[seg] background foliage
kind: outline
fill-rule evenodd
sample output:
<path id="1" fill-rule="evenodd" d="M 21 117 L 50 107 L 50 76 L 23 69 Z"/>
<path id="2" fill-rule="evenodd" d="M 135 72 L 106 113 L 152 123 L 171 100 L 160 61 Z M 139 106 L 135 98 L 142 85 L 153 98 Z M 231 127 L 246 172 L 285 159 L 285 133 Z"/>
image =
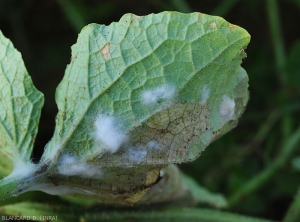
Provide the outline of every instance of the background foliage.
<path id="1" fill-rule="evenodd" d="M 202 185 L 212 191 L 222 193 L 229 199 L 230 211 L 276 220 L 281 220 L 292 202 L 300 184 L 299 172 L 300 168 L 300 132 L 299 127 L 300 117 L 299 113 L 300 105 L 300 68 L 299 64 L 300 50 L 300 0 L 253 0 L 249 1 L 235 0 L 204 0 L 200 1 L 182 0 L 167 0 L 163 1 L 155 0 L 140 1 L 136 0 L 98 0 L 63 0 L 49 1 L 27 0 L 22 1 L 12 0 L 0 0 L 0 28 L 6 37 L 10 39 L 18 50 L 22 53 L 24 61 L 36 87 L 45 94 L 45 105 L 43 110 L 33 158 L 37 161 L 42 153 L 44 146 L 50 139 L 53 134 L 54 120 L 57 110 L 54 100 L 55 88 L 62 79 L 66 66 L 70 61 L 70 46 L 76 42 L 77 36 L 82 27 L 89 23 L 109 24 L 113 21 L 118 21 L 123 14 L 130 12 L 139 15 L 144 15 L 169 10 L 188 12 L 194 11 L 221 16 L 230 22 L 246 29 L 252 36 L 251 42 L 247 50 L 248 58 L 244 61 L 243 66 L 247 71 L 250 79 L 250 100 L 247 108 L 237 128 L 211 145 L 198 160 L 192 163 L 180 165 L 183 171 L 193 177 Z"/>

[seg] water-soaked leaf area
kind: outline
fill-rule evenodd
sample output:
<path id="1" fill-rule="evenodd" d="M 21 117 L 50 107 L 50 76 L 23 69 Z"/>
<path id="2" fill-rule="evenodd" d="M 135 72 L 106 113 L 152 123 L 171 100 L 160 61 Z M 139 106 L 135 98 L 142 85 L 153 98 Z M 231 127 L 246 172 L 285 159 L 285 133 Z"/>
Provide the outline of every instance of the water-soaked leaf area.
<path id="1" fill-rule="evenodd" d="M 76 44 L 72 46 L 72 57 L 64 76 L 56 91 L 56 100 L 59 111 L 56 118 L 56 128 L 52 139 L 46 146 L 40 163 L 32 164 L 28 159 L 24 159 L 22 166 L 15 163 L 13 173 L 2 181 L 1 197 L 16 195 L 31 190 L 37 190 L 56 195 L 76 194 L 78 196 L 88 196 L 102 202 L 131 204 L 136 203 L 155 203 L 183 197 L 189 191 L 180 176 L 180 171 L 173 164 L 195 160 L 210 143 L 234 127 L 245 108 L 248 98 L 248 76 L 240 65 L 245 55 L 244 50 L 250 40 L 250 35 L 243 29 L 229 23 L 222 18 L 199 13 L 185 14 L 174 12 L 163 12 L 140 17 L 132 14 L 125 14 L 119 21 L 108 26 L 93 24 L 86 26 L 80 33 Z M 2 154 L 7 148 L 1 144 L 8 144 L 8 140 L 0 143 Z M 14 109 L 5 109 L 11 115 Z M 7 123 L 1 114 L 1 123 Z M 1 93 L 1 105 L 5 94 Z M 7 86 L 1 85 L 1 91 Z M 21 114 L 29 116 L 27 111 Z M 39 116 L 35 114 L 37 123 Z M 27 130 L 26 135 L 32 133 Z"/>

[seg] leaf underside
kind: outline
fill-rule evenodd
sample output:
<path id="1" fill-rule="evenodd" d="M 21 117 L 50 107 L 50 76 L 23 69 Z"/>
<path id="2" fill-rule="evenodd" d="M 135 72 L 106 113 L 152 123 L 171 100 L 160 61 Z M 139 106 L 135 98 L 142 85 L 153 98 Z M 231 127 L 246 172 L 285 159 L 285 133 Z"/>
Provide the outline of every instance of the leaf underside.
<path id="1" fill-rule="evenodd" d="M 129 157 L 129 148 L 142 149 L 147 150 L 147 157 L 140 161 L 138 165 L 168 164 L 188 161 L 197 158 L 199 154 L 210 142 L 236 125 L 236 121 L 243 111 L 248 99 L 248 79 L 246 73 L 240 66 L 241 60 L 246 55 L 243 51 L 250 39 L 249 34 L 243 29 L 227 22 L 222 18 L 198 13 L 184 14 L 173 12 L 165 12 L 141 17 L 130 14 L 124 15 L 118 23 L 113 23 L 109 26 L 93 24 L 86 26 L 79 35 L 77 43 L 72 46 L 72 60 L 66 70 L 64 78 L 57 89 L 56 96 L 59 112 L 57 116 L 55 133 L 43 157 L 57 157 L 66 154 L 88 157 L 92 161 L 102 166 L 110 166 L 135 164 Z M 93 134 L 95 130 L 94 123 L 99 115 L 115 116 L 122 131 L 130 137 L 129 142 L 123 144 L 119 150 L 112 155 L 105 149 L 105 145 L 96 144 Z M 158 87 L 175 88 L 175 94 L 171 101 L 167 100 L 158 101 L 150 106 L 143 103 L 141 96 L 146 90 L 152 90 Z M 224 94 L 236 102 L 234 113 L 230 121 L 224 119 L 220 114 L 220 107 Z M 201 104 L 201 90 L 206 87 L 209 91 L 209 98 Z M 155 141 L 160 145 L 160 149 L 148 149 L 147 144 L 151 141 Z"/>
<path id="2" fill-rule="evenodd" d="M 94 196 L 105 202 L 137 203 L 152 186 L 160 181 L 160 170 L 171 163 L 180 163 L 194 160 L 213 141 L 234 127 L 245 108 L 248 98 L 248 78 L 245 71 L 240 65 L 245 55 L 244 50 L 250 40 L 250 35 L 243 29 L 229 23 L 222 18 L 199 13 L 185 14 L 174 12 L 163 12 L 140 17 L 132 14 L 125 14 L 119 22 L 107 26 L 94 24 L 87 25 L 80 33 L 76 44 L 72 46 L 72 59 L 66 70 L 65 75 L 56 92 L 56 100 L 59 111 L 56 118 L 56 126 L 53 138 L 47 145 L 37 171 L 29 181 L 39 181 L 32 186 L 22 187 L 22 192 L 30 190 L 45 190 L 45 185 L 68 188 L 80 194 Z M 79 165 L 75 166 L 77 174 L 70 174 L 74 168 L 66 163 L 77 160 Z M 81 175 L 83 168 L 87 175 Z M 65 167 L 64 171 L 60 170 L 61 165 Z M 165 186 L 173 186 L 170 182 Z M 101 129 L 107 124 L 107 129 Z M 92 177 L 92 173 L 98 177 Z"/>
<path id="3" fill-rule="evenodd" d="M 36 89 L 33 84 L 31 78 L 28 74 L 23 62 L 21 55 L 14 47 L 10 40 L 4 37 L 0 30 L 0 136 L 0 152 L 1 158 L 9 158 L 12 162 L 23 161 L 29 161 L 38 129 L 38 125 L 42 106 L 43 106 L 44 100 L 43 94 Z"/>

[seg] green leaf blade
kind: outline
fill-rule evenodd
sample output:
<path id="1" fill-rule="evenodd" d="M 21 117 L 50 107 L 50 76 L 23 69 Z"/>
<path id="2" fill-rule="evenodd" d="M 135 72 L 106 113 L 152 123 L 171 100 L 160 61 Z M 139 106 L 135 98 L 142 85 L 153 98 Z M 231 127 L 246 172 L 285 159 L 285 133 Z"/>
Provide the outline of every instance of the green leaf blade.
<path id="1" fill-rule="evenodd" d="M 38 184 L 34 189 L 62 196 L 66 191 L 83 195 L 87 193 L 92 194 L 104 202 L 133 204 L 141 200 L 143 196 L 160 178 L 160 170 L 171 163 L 180 163 L 194 160 L 213 141 L 234 127 L 248 102 L 248 80 L 246 72 L 240 66 L 242 60 L 245 56 L 244 50 L 251 37 L 244 29 L 230 24 L 221 18 L 197 13 L 185 14 L 174 12 L 164 12 L 141 17 L 129 14 L 123 16 L 120 21 L 107 26 L 92 24 L 85 27 L 79 35 L 77 42 L 72 48 L 72 59 L 66 70 L 65 75 L 56 92 L 56 100 L 59 110 L 56 120 L 55 132 L 44 153 L 40 164 L 41 168 L 47 169 L 46 175 L 55 175 L 61 189 L 56 189 L 50 177 L 43 177 L 42 184 Z"/>
<path id="2" fill-rule="evenodd" d="M 183 162 L 197 158 L 199 154 L 210 142 L 236 125 L 237 119 L 241 114 L 248 100 L 247 81 L 247 75 L 240 67 L 241 60 L 245 55 L 243 50 L 249 42 L 250 36 L 244 29 L 230 24 L 221 18 L 197 13 L 187 14 L 172 12 L 164 12 L 143 17 L 139 17 L 130 14 L 124 15 L 118 23 L 113 23 L 109 26 L 92 24 L 84 28 L 78 38 L 77 42 L 72 48 L 72 60 L 66 71 L 66 75 L 57 90 L 56 97 L 59 109 L 55 134 L 43 158 L 69 154 L 73 154 L 80 157 L 90 157 L 90 160 L 104 166 L 126 165 L 130 160 L 126 147 L 146 147 L 147 152 L 147 158 L 138 164 L 162 164 Z M 169 134 L 160 132 L 161 138 L 146 138 L 153 127 L 153 119 L 161 118 L 163 112 L 168 114 L 172 110 L 182 108 L 179 112 L 184 116 L 184 109 L 190 103 L 200 111 L 195 110 L 193 116 L 202 112 L 207 115 L 205 124 L 198 115 L 198 129 L 185 134 L 189 135 L 198 132 L 192 143 L 187 142 L 174 144 L 170 151 L 158 154 L 147 147 L 147 143 L 154 141 L 165 142 L 164 147 L 169 147 L 172 139 L 165 141 Z M 94 138 L 95 122 L 99 115 L 108 115 L 114 118 L 118 124 L 117 128 L 130 137 L 129 142 L 120 147 L 120 151 L 111 155 L 103 145 L 97 143 Z M 148 90 L 155 90 L 160 100 L 149 106 L 142 101 L 142 95 Z M 223 101 L 227 107 L 226 101 L 232 104 L 230 119 L 220 116 L 220 107 Z M 206 86 L 210 91 L 206 104 L 200 105 L 202 97 L 201 92 Z M 160 91 L 173 91 L 174 95 L 167 97 L 159 95 Z M 244 89 L 242 94 L 235 93 L 240 89 Z M 177 142 L 185 138 L 178 137 Z M 94 158 L 102 157 L 99 161 Z M 179 148 L 186 146 L 185 150 Z"/>
<path id="3" fill-rule="evenodd" d="M 0 153 L 13 161 L 21 160 L 25 161 L 29 161 L 33 147 L 34 140 L 37 133 L 40 114 L 44 101 L 43 94 L 35 88 L 22 60 L 21 55 L 13 46 L 9 40 L 3 36 L 2 32 L 0 32 L 0 132 L 1 136 L 0 143 Z"/>

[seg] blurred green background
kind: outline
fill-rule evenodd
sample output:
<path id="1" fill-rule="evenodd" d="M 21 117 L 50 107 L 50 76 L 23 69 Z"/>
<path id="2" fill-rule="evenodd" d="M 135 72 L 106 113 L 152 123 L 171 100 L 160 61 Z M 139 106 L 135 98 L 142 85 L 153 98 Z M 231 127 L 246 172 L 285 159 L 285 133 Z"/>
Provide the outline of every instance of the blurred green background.
<path id="1" fill-rule="evenodd" d="M 62 79 L 66 65 L 70 62 L 71 51 L 70 46 L 76 42 L 77 36 L 83 26 L 89 23 L 109 24 L 120 19 L 123 14 L 128 13 L 143 15 L 164 11 L 199 12 L 221 16 L 231 23 L 238 25 L 246 29 L 252 36 L 251 42 L 246 51 L 248 56 L 243 63 L 243 67 L 247 70 L 250 81 L 250 99 L 245 113 L 241 119 L 238 127 L 211 145 L 201 156 L 197 161 L 179 166 L 188 174 L 192 176 L 202 185 L 214 192 L 222 193 L 228 198 L 231 211 L 276 220 L 281 220 L 292 201 L 300 185 L 300 145 L 299 141 L 300 103 L 300 0 L 204 0 L 200 1 L 184 0 L 146 0 L 142 1 L 134 0 L 123 1 L 119 0 L 54 0 L 50 1 L 28 0 L 0 0 L 0 28 L 5 36 L 10 39 L 18 50 L 22 53 L 24 61 L 36 87 L 44 93 L 46 102 L 42 112 L 39 133 L 37 137 L 33 158 L 37 162 L 45 145 L 52 136 L 57 109 L 54 99 L 55 88 Z"/>

